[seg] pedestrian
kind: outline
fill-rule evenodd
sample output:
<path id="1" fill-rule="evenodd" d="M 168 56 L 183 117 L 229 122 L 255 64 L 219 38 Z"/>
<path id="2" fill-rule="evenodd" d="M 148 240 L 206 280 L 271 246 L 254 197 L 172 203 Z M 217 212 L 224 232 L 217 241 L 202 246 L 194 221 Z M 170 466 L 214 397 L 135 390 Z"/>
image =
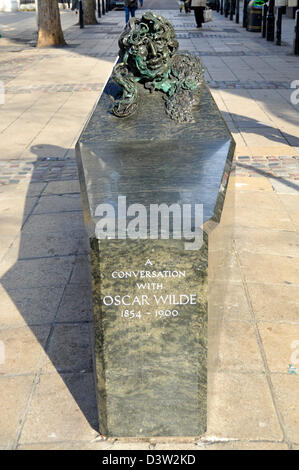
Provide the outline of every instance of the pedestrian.
<path id="1" fill-rule="evenodd" d="M 72 0 L 72 8 L 70 8 L 74 11 L 75 11 L 76 14 L 78 14 L 79 4 L 79 0 Z"/>
<path id="2" fill-rule="evenodd" d="M 65 3 L 67 3 L 69 10 L 70 8 L 70 0 L 62 0 L 63 5 L 63 9 L 65 9 Z"/>
<path id="3" fill-rule="evenodd" d="M 139 0 L 140 8 L 144 7 L 143 6 L 143 0 Z"/>
<path id="4" fill-rule="evenodd" d="M 204 15 L 203 13 L 205 9 L 207 4 L 207 0 L 192 0 L 191 3 L 191 9 L 195 10 L 194 11 L 195 18 L 197 27 L 198 28 L 202 27 L 202 23 L 204 22 Z"/>
<path id="5" fill-rule="evenodd" d="M 187 14 L 191 12 L 190 8 L 191 0 L 184 0 L 184 5 L 185 13 Z"/>
<path id="6" fill-rule="evenodd" d="M 130 16 L 135 17 L 135 12 L 138 6 L 138 0 L 124 0 L 124 4 L 125 14 L 126 23 L 128 23 Z"/>

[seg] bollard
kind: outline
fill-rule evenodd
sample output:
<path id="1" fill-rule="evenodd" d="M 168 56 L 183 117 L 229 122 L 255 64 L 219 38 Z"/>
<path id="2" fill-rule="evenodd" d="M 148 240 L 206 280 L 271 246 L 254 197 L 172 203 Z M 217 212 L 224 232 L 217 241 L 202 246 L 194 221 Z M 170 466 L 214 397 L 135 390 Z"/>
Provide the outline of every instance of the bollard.
<path id="1" fill-rule="evenodd" d="M 245 29 L 247 26 L 247 11 L 249 0 L 244 0 L 243 9 L 243 23 L 242 25 Z"/>
<path id="2" fill-rule="evenodd" d="M 262 37 L 264 38 L 266 37 L 267 23 L 267 17 L 268 7 L 267 3 L 264 3 L 262 13 Z"/>
<path id="3" fill-rule="evenodd" d="M 267 27 L 266 37 L 267 41 L 274 41 L 274 28 L 275 24 L 274 9 L 274 0 L 269 0 L 268 10 L 267 17 L 267 24 L 266 29 Z"/>
<path id="4" fill-rule="evenodd" d="M 224 7 L 224 15 L 227 19 L 229 12 L 230 4 L 229 0 L 225 0 Z"/>
<path id="5" fill-rule="evenodd" d="M 98 14 L 98 18 L 101 18 L 101 7 L 100 0 L 97 0 L 97 6 Z"/>
<path id="6" fill-rule="evenodd" d="M 281 45 L 281 41 L 282 25 L 282 6 L 278 6 L 280 7 L 277 7 L 277 11 L 276 28 L 276 45 Z"/>
<path id="7" fill-rule="evenodd" d="M 235 21 L 238 25 L 239 23 L 240 5 L 240 0 L 236 0 L 236 16 Z"/>
<path id="8" fill-rule="evenodd" d="M 223 7 L 223 0 L 221 0 L 220 3 L 220 13 L 222 16 L 224 12 Z"/>
<path id="9" fill-rule="evenodd" d="M 106 12 L 105 9 L 105 0 L 102 0 L 102 13 L 104 16 Z"/>
<path id="10" fill-rule="evenodd" d="M 230 0 L 230 21 L 233 21 L 234 9 L 233 0 Z"/>
<path id="11" fill-rule="evenodd" d="M 83 0 L 79 0 L 79 21 L 80 29 L 84 28 L 84 17 L 82 1 Z"/>
<path id="12" fill-rule="evenodd" d="M 294 38 L 293 51 L 295 55 L 299 55 L 299 10 L 296 10 L 295 21 Z"/>

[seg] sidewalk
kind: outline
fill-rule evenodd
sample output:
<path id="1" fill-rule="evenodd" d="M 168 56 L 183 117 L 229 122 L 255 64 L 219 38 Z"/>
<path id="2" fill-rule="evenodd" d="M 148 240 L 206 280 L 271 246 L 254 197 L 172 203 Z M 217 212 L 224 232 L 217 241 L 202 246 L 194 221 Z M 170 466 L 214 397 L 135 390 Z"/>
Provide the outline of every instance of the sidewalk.
<path id="1" fill-rule="evenodd" d="M 5 361 L 0 366 L 0 392 L 1 398 L 0 449 L 299 449 L 299 362 L 296 375 L 287 370 L 299 347 L 299 131 L 299 105 L 291 105 L 290 82 L 299 79 L 299 58 L 291 54 L 293 20 L 283 18 L 282 46 L 276 46 L 216 13 L 213 21 L 196 30 L 193 16 L 176 11 L 162 10 L 175 27 L 181 48 L 200 55 L 206 68 L 206 77 L 214 97 L 236 141 L 236 156 L 229 190 L 235 199 L 234 254 L 228 271 L 218 273 L 217 282 L 228 281 L 229 287 L 223 309 L 224 315 L 215 390 L 210 402 L 208 432 L 200 439 L 151 439 L 138 441 L 119 439 L 103 440 L 98 434 L 91 352 L 91 292 L 88 259 L 88 246 L 83 222 L 74 152 L 74 145 L 112 69 L 118 50 L 117 39 L 124 25 L 124 12 L 115 10 L 102 18 L 99 25 L 78 29 L 74 12 L 62 11 L 61 16 L 68 48 L 38 50 L 34 48 L 35 18 L 33 13 L 0 14 L 0 69 L 0 78 L 5 84 L 5 104 L 0 105 L 0 211 L 1 223 L 0 246 L 0 340 L 5 347 Z M 231 209 L 228 198 L 223 215 L 224 221 Z"/>

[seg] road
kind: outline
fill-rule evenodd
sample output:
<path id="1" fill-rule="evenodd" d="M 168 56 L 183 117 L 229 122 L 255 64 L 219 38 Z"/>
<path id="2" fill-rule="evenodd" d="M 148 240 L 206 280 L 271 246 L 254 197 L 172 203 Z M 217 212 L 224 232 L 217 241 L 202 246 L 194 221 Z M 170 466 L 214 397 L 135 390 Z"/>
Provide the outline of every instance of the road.
<path id="1" fill-rule="evenodd" d="M 173 10 L 178 9 L 179 0 L 144 0 L 144 7 L 147 8 L 154 10 Z"/>

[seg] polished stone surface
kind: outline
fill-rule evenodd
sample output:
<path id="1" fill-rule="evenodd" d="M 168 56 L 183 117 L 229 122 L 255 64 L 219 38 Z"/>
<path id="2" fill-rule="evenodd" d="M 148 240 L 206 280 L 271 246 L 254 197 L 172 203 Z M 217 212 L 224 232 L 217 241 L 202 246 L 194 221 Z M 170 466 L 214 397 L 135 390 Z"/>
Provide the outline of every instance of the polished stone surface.
<path id="1" fill-rule="evenodd" d="M 135 115 L 125 119 L 118 118 L 111 113 L 111 95 L 116 96 L 119 89 L 109 81 L 78 142 L 76 149 L 85 221 L 91 242 L 91 259 L 95 337 L 95 352 L 100 424 L 100 433 L 111 436 L 198 436 L 205 432 L 207 416 L 207 394 L 208 286 L 207 282 L 209 233 L 220 221 L 234 148 L 234 142 L 207 88 L 203 90 L 201 104 L 193 108 L 194 122 L 186 124 L 176 124 L 166 116 L 162 94 L 151 95 L 139 86 L 140 106 Z M 118 196 L 127 196 L 127 205 L 138 202 L 148 208 L 150 204 L 203 204 L 204 234 L 202 247 L 196 251 L 184 250 L 184 240 L 175 239 L 163 240 L 98 240 L 95 236 L 95 208 L 102 203 L 111 203 L 116 209 Z M 138 298 L 132 305 L 108 305 L 109 299 L 118 295 L 128 304 Z M 156 275 L 161 271 L 180 272 L 185 274 L 173 277 Z M 165 305 L 155 303 L 159 296 L 165 297 Z M 131 277 L 119 277 L 123 272 L 132 272 Z M 190 302 L 179 305 L 170 302 L 186 302 Z"/>

